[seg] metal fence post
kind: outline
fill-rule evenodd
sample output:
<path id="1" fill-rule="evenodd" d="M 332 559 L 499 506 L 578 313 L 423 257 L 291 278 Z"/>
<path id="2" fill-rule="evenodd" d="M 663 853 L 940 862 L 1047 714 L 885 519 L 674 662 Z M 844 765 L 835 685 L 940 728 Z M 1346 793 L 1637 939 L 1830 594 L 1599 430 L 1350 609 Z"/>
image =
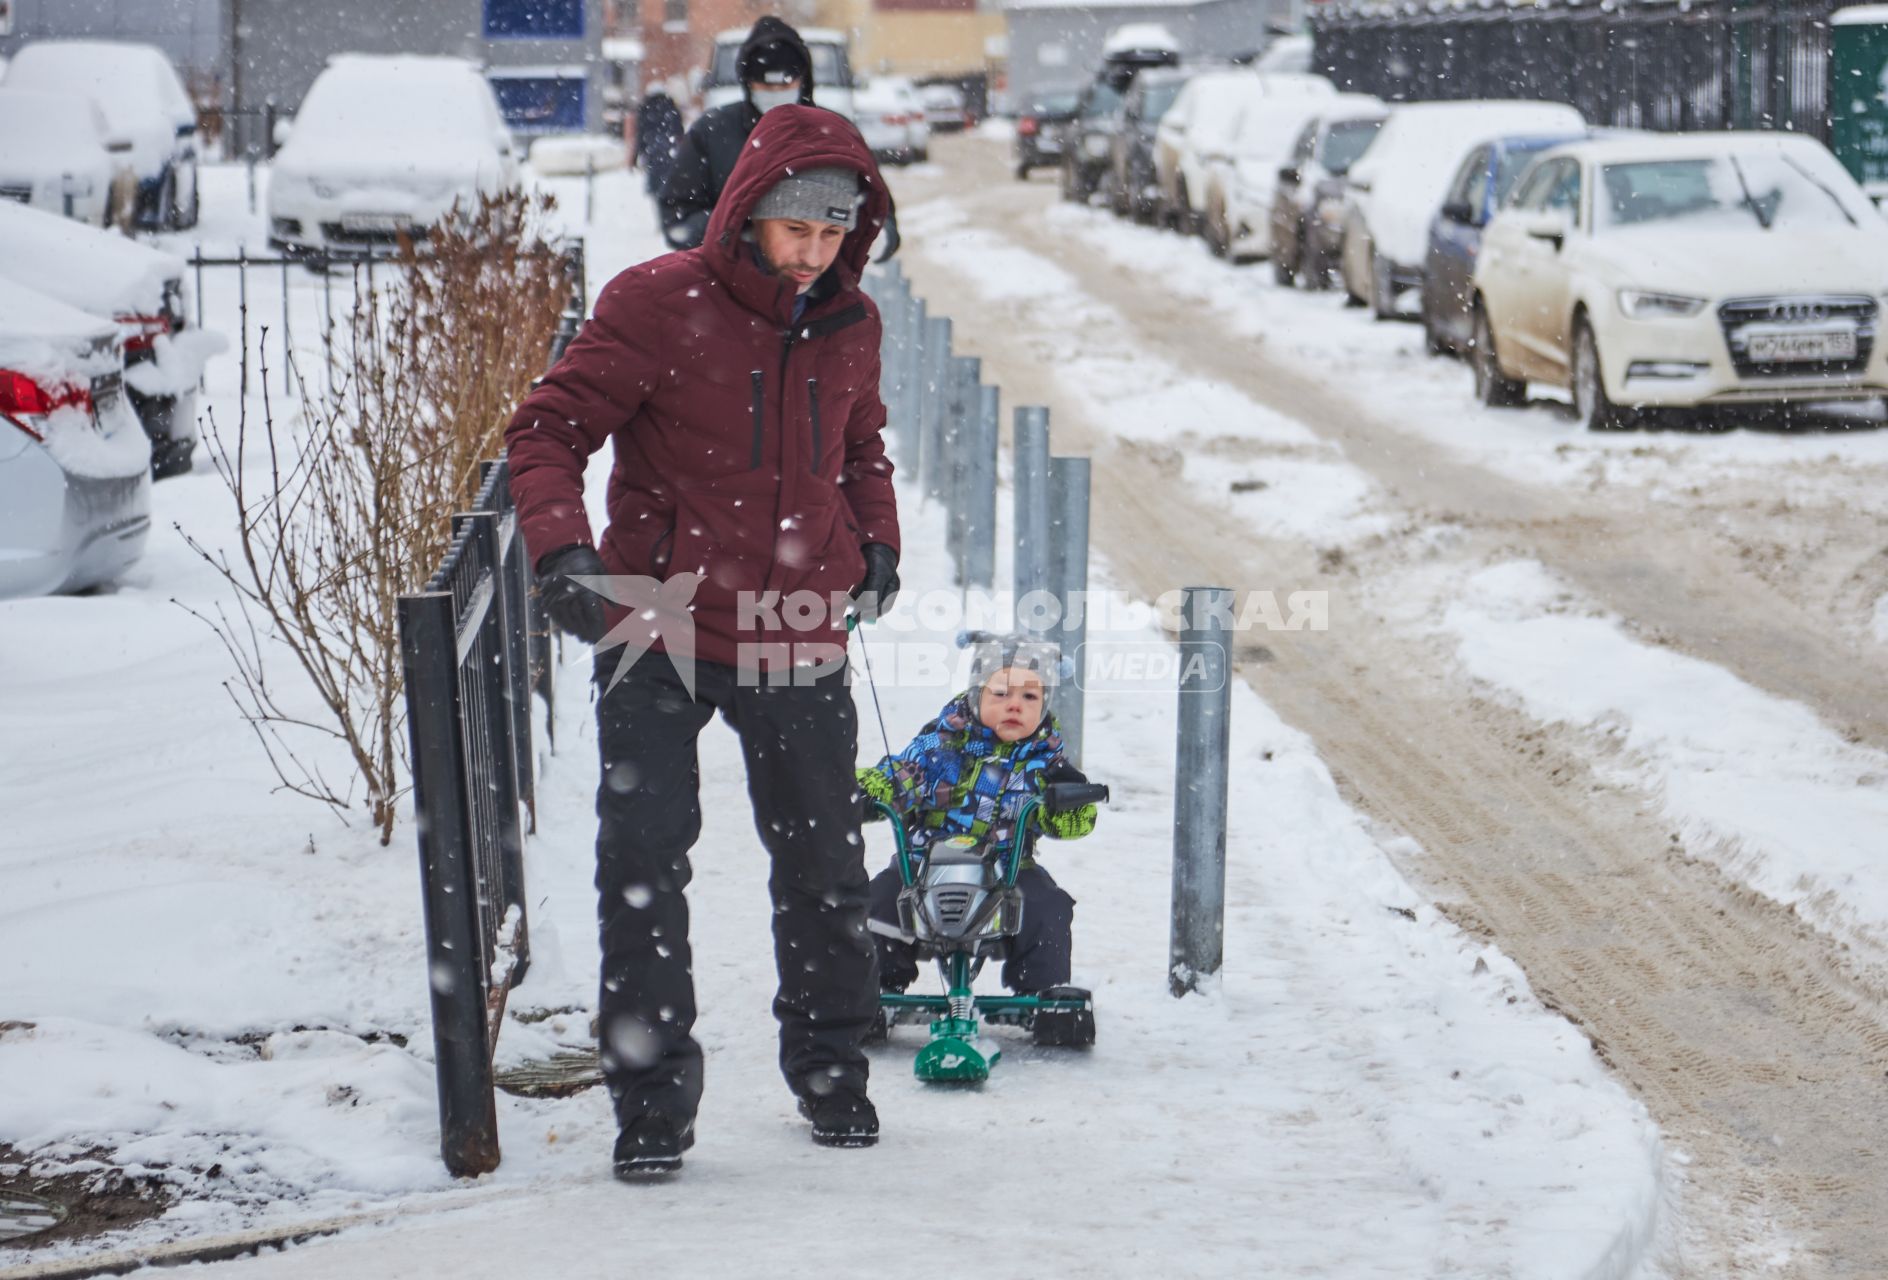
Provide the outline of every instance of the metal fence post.
<path id="1" fill-rule="evenodd" d="M 466 786 L 466 750 L 458 727 L 461 714 L 453 598 L 449 590 L 401 596 L 398 608 L 412 757 L 415 808 L 426 820 L 416 824 L 421 863 L 442 1155 L 447 1170 L 457 1177 L 474 1177 L 497 1168 L 500 1161 L 483 980 L 479 917 Z"/>
<path id="2" fill-rule="evenodd" d="M 967 514 L 964 554 L 964 585 L 990 590 L 994 588 L 996 549 L 998 459 L 1000 429 L 1000 389 L 994 386 L 980 386 L 977 413 L 967 449 L 968 468 L 964 498 Z"/>
<path id="3" fill-rule="evenodd" d="M 947 510 L 947 548 L 950 554 L 955 586 L 967 586 L 965 558 L 969 521 L 969 483 L 970 451 L 980 410 L 981 358 L 965 356 L 952 358 L 952 396 L 944 443 L 944 463 Z"/>
<path id="4" fill-rule="evenodd" d="M 950 390 L 952 322 L 948 317 L 932 317 L 928 322 L 925 378 L 927 385 L 920 460 L 920 476 L 922 491 L 927 500 L 941 500 L 943 495 L 945 456 L 941 447 L 945 420 L 951 399 Z"/>
<path id="5" fill-rule="evenodd" d="M 1040 606 L 1049 587 L 1051 513 L 1049 503 L 1049 410 L 1044 406 L 1021 406 L 1014 413 L 1013 499 L 1014 583 L 1017 628 L 1040 632 L 1049 629 L 1031 606 Z"/>
<path id="6" fill-rule="evenodd" d="M 1229 654 L 1234 592 L 1223 587 L 1195 587 L 1184 589 L 1180 657 L 1169 985 L 1175 997 L 1199 990 L 1219 973 L 1223 963 L 1226 831 L 1230 715 Z"/>
<path id="7" fill-rule="evenodd" d="M 902 465 L 914 481 L 920 478 L 922 465 L 923 425 L 927 399 L 924 372 L 927 367 L 927 339 L 929 335 L 928 304 L 922 299 L 915 299 L 907 315 L 907 338 L 904 376 L 902 390 L 905 401 L 902 438 Z"/>
<path id="8" fill-rule="evenodd" d="M 1049 464 L 1053 588 L 1062 608 L 1058 637 L 1062 653 L 1074 663 L 1071 677 L 1057 692 L 1055 702 L 1067 756 L 1077 768 L 1081 767 L 1085 706 L 1084 676 L 1089 542 L 1090 459 L 1085 457 L 1052 457 Z"/>

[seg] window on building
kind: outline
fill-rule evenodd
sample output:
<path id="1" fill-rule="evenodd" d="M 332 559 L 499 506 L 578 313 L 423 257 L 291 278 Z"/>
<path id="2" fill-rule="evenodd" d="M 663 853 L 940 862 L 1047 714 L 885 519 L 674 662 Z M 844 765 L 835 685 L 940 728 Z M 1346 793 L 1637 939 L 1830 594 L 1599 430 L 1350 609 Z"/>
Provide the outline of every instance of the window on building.
<path id="1" fill-rule="evenodd" d="M 665 27 L 686 29 L 689 19 L 689 0 L 663 0 L 663 19 Z"/>
<path id="2" fill-rule="evenodd" d="M 585 0 L 483 0 L 484 33 L 487 38 L 550 38 L 579 39 L 583 37 Z"/>

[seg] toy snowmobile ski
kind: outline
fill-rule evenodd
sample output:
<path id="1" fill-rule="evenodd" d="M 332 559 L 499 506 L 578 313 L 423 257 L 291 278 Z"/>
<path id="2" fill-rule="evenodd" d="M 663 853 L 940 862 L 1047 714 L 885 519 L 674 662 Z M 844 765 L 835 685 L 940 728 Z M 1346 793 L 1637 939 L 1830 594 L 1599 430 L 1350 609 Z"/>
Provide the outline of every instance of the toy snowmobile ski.
<path id="1" fill-rule="evenodd" d="M 915 1075 L 930 1083 L 976 1083 L 986 1080 L 1001 1048 L 981 1034 L 981 1021 L 1030 1029 L 1037 1044 L 1080 1047 L 1095 1043 L 1093 997 L 1080 988 L 1062 987 L 1031 995 L 980 995 L 971 988 L 986 959 L 1006 957 L 1008 944 L 1020 926 L 1025 901 L 1016 883 L 1027 850 L 1027 834 L 1037 808 L 1056 814 L 1108 801 L 1108 787 L 1099 784 L 1057 783 L 1024 801 L 1005 849 L 966 836 L 938 838 L 914 859 L 903 823 L 887 804 L 872 802 L 891 823 L 897 847 L 897 864 L 904 887 L 897 901 L 900 931 L 917 949 L 919 957 L 936 959 L 947 990 L 940 995 L 881 992 L 878 1037 L 902 1021 L 916 1021 L 926 1014 L 940 1015 L 930 1022 L 931 1038 L 914 1060 Z"/>

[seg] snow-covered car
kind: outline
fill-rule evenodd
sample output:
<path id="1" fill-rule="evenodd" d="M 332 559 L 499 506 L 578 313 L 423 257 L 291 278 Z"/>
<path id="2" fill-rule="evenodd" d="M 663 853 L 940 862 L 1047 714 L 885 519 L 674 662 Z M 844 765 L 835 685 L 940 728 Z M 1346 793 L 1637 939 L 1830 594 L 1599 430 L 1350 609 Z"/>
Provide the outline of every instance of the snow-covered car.
<path id="1" fill-rule="evenodd" d="M 903 164 L 928 160 L 929 126 L 917 89 L 911 82 L 901 77 L 880 77 L 854 90 L 854 121 L 875 157 L 882 161 Z"/>
<path id="2" fill-rule="evenodd" d="M 1313 72 L 1314 42 L 1310 35 L 1287 35 L 1274 37 L 1253 64 L 1254 69 L 1263 73 L 1287 73 L 1304 74 Z"/>
<path id="3" fill-rule="evenodd" d="M 419 241 L 456 205 L 475 206 L 481 195 L 494 195 L 518 183 L 518 165 L 514 144 L 489 85 L 468 60 L 433 56 L 345 54 L 332 58 L 309 90 L 275 159 L 267 198 L 271 244 L 287 253 L 359 254 L 392 247 L 403 234 Z"/>
<path id="4" fill-rule="evenodd" d="M 1202 233 L 1215 254 L 1241 261 L 1268 256 L 1272 251 L 1272 212 L 1281 170 L 1308 122 L 1327 110 L 1335 99 L 1310 93 L 1271 93 L 1245 104 L 1228 144 L 1226 161 L 1209 169 Z"/>
<path id="5" fill-rule="evenodd" d="M 116 326 L 0 276 L 0 598 L 82 590 L 113 581 L 142 556 L 150 525 L 149 445 L 122 393 L 123 355 Z"/>
<path id="6" fill-rule="evenodd" d="M 1265 76 L 1243 68 L 1199 73 L 1189 80 L 1155 131 L 1155 171 L 1159 191 L 1157 219 L 1189 235 L 1201 229 L 1213 169 L 1230 162 L 1232 143 L 1246 106 L 1270 96 L 1334 97 L 1336 92 L 1331 82 L 1320 77 L 1289 75 Z"/>
<path id="7" fill-rule="evenodd" d="M 1152 220 L 1158 204 L 1159 189 L 1154 160 L 1155 135 L 1161 120 L 1174 103 L 1192 73 L 1177 67 L 1154 67 L 1138 73 L 1123 100 L 1118 126 L 1113 133 L 1108 186 L 1115 213 L 1141 221 Z"/>
<path id="8" fill-rule="evenodd" d="M 799 34 L 811 57 L 815 103 L 852 119 L 855 114 L 854 103 L 855 79 L 850 60 L 848 37 L 838 29 L 799 28 Z M 703 83 L 703 111 L 743 99 L 744 92 L 738 73 L 739 52 L 751 32 L 748 27 L 721 31 L 716 37 L 709 67 Z"/>
<path id="9" fill-rule="evenodd" d="M 1364 156 L 1353 165 L 1344 179 L 1344 213 L 1340 252 L 1341 278 L 1351 299 L 1368 304 L 1379 320 L 1401 314 L 1403 293 L 1421 287 L 1428 232 L 1449 185 L 1471 149 L 1494 137 L 1530 134 L 1575 133 L 1586 128 L 1579 111 L 1568 105 L 1535 101 L 1417 102 L 1395 108 Z"/>
<path id="10" fill-rule="evenodd" d="M 1559 134 L 1496 138 L 1475 148 L 1458 171 L 1430 228 L 1423 273 L 1420 313 L 1429 350 L 1438 354 L 1468 351 L 1473 341 L 1473 273 L 1480 254 L 1486 225 L 1524 172 L 1544 150 L 1587 136 Z"/>
<path id="11" fill-rule="evenodd" d="M 150 440 L 153 477 L 160 479 L 189 471 L 197 439 L 196 393 L 206 360 L 226 346 L 221 336 L 187 327 L 186 263 L 179 257 L 125 237 L 34 210 L 0 205 L 0 276 L 118 326 L 130 404 Z"/>
<path id="12" fill-rule="evenodd" d="M 200 204 L 198 178 L 200 139 L 196 111 L 174 67 L 160 48 L 146 44 L 75 40 L 45 40 L 28 44 L 17 53 L 7 72 L 5 87 L 59 94 L 83 94 L 97 103 L 107 123 L 107 147 L 123 157 L 137 180 L 136 217 L 139 226 L 176 230 L 196 225 Z"/>
<path id="13" fill-rule="evenodd" d="M 955 84 L 937 83 L 922 86 L 920 90 L 921 103 L 931 129 L 937 132 L 963 131 L 971 123 L 963 90 Z"/>
<path id="14" fill-rule="evenodd" d="M 1844 168 L 1822 145 L 1802 134 L 1768 132 L 1656 134 L 1574 143 L 1541 154 L 1487 229 L 1475 276 L 1476 386 L 1484 404 L 1519 403 L 1530 380 L 1570 388 L 1580 421 L 1594 430 L 1628 425 L 1638 409 L 1687 409 L 1742 403 L 1856 400 L 1888 395 L 1888 345 L 1880 341 L 1882 308 L 1888 296 L 1888 224 Z"/>
<path id="15" fill-rule="evenodd" d="M 0 201 L 12 201 L 95 225 L 107 227 L 130 217 L 136 190 L 135 174 L 116 160 L 106 145 L 107 126 L 101 109 L 87 96 L 0 87 Z"/>
<path id="16" fill-rule="evenodd" d="M 1389 111 L 1376 97 L 1342 94 L 1323 103 L 1320 114 L 1306 125 L 1277 175 L 1272 212 L 1272 263 L 1275 282 L 1287 286 L 1295 280 L 1313 291 L 1325 288 L 1338 252 L 1344 209 L 1342 185 L 1349 168 L 1368 151 Z"/>

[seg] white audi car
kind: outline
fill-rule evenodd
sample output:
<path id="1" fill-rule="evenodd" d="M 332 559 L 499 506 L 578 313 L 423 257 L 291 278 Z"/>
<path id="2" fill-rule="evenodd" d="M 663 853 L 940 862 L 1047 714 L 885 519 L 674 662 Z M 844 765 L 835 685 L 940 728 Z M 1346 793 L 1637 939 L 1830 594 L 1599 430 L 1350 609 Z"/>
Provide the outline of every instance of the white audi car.
<path id="1" fill-rule="evenodd" d="M 490 87 L 470 61 L 443 57 L 346 54 L 333 57 L 311 87 L 275 159 L 268 194 L 271 245 L 287 252 L 365 253 L 393 248 L 402 234 L 420 239 L 458 203 L 473 209 L 481 194 L 493 195 L 518 183 L 518 158 Z"/>
<path id="2" fill-rule="evenodd" d="M 1571 389 L 1580 421 L 1595 429 L 1629 425 L 1638 409 L 1696 409 L 1738 403 L 1862 400 L 1888 395 L 1888 348 L 1880 340 L 1881 312 L 1888 299 L 1888 223 L 1825 147 L 1803 135 L 1768 132 L 1643 135 L 1570 144 L 1542 153 L 1489 225 L 1474 276 L 1475 375 L 1479 397 L 1490 405 L 1519 403 L 1530 380 Z"/>

